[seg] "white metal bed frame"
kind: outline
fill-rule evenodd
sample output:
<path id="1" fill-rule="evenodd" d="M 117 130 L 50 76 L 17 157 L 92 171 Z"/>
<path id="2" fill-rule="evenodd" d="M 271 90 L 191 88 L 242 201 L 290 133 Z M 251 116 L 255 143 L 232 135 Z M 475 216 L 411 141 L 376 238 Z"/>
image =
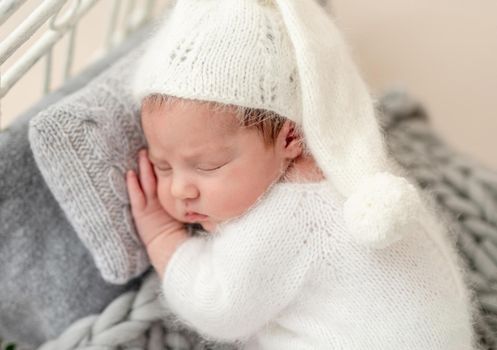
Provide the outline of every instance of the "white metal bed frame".
<path id="1" fill-rule="evenodd" d="M 68 34 L 69 38 L 66 53 L 63 78 L 64 82 L 70 77 L 73 64 L 76 32 L 81 18 L 101 0 L 40 0 L 38 5 L 32 13 L 20 23 L 0 43 L 0 130 L 2 129 L 1 110 L 1 100 L 11 89 L 41 58 L 45 56 L 44 79 L 42 88 L 44 94 L 50 92 L 52 79 L 53 62 L 52 58 L 54 46 Z M 105 46 L 97 55 L 102 56 L 125 39 L 129 35 L 154 18 L 159 13 L 154 11 L 156 4 L 162 0 L 113 0 L 113 5 L 107 29 Z M 6 60 L 10 57 L 38 31 L 46 22 L 49 26 L 37 42 L 30 47 L 7 70 L 2 69 Z M 27 0 L 0 0 L 0 27 L 25 4 Z M 122 11 L 124 7 L 124 19 L 121 26 L 118 25 L 118 17 Z"/>

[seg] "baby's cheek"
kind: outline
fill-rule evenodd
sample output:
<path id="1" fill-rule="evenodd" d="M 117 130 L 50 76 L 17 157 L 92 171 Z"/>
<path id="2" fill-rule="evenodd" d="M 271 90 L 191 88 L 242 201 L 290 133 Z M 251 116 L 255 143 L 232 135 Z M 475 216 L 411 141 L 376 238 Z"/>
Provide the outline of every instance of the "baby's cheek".
<path id="1" fill-rule="evenodd" d="M 254 196 L 256 195 L 253 188 L 249 186 L 245 186 L 237 181 L 230 180 L 232 181 L 224 181 L 222 185 L 217 188 L 217 190 L 211 192 L 209 203 L 217 215 L 217 219 L 229 219 L 237 217 L 245 212 L 251 205 L 254 201 Z"/>
<path id="2" fill-rule="evenodd" d="M 164 209 L 172 216 L 179 221 L 178 214 L 176 213 L 176 209 L 174 205 L 174 199 L 170 193 L 168 181 L 160 178 L 158 178 L 157 191 L 159 202 Z"/>

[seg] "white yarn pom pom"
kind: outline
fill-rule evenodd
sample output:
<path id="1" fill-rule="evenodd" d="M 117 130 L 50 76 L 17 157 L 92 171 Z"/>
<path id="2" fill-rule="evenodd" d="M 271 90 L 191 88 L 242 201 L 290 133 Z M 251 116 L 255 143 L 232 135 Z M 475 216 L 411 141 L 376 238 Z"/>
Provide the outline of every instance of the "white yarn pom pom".
<path id="1" fill-rule="evenodd" d="M 367 245 L 374 248 L 381 249 L 399 240 L 405 235 L 416 229 L 421 219 L 421 211 L 423 207 L 419 194 L 414 186 L 402 177 L 398 177 L 386 172 L 381 172 L 366 178 L 344 204 L 344 218 L 348 229 L 356 242 Z"/>
<path id="2" fill-rule="evenodd" d="M 275 6 L 274 0 L 258 0 L 259 4 L 265 6 Z"/>

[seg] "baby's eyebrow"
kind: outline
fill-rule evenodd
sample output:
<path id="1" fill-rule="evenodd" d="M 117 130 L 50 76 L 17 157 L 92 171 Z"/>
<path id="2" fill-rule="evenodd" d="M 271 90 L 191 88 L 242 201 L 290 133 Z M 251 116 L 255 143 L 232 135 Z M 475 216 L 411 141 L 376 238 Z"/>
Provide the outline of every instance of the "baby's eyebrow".
<path id="1" fill-rule="evenodd" d="M 200 158 L 205 155 L 211 155 L 231 151 L 231 147 L 227 146 L 223 146 L 219 147 L 202 149 L 196 152 L 193 152 L 187 156 L 185 156 L 185 159 L 190 160 L 196 160 Z M 161 159 L 157 157 L 149 150 L 149 158 L 152 163 L 157 164 L 168 164 L 168 162 Z"/>
<path id="2" fill-rule="evenodd" d="M 186 156 L 185 155 L 185 159 L 192 160 L 194 160 L 206 155 L 210 155 L 228 152 L 232 151 L 232 147 L 224 145 L 223 146 L 219 146 L 211 147 L 207 146 L 198 150 L 198 151 L 192 153 Z"/>

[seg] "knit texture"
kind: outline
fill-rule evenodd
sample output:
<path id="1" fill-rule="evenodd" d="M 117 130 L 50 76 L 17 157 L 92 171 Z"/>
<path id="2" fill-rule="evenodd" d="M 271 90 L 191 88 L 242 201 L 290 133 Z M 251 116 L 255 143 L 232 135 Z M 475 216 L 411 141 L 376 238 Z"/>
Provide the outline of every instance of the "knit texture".
<path id="1" fill-rule="evenodd" d="M 254 108 L 266 108 L 284 116 L 300 119 L 300 93 L 293 47 L 285 31 L 285 26 L 280 14 L 267 1 L 245 0 L 218 0 L 211 2 L 193 0 L 180 0 L 170 13 L 166 13 L 166 18 L 158 29 L 137 69 L 132 84 L 135 97 L 138 103 L 146 96 L 154 93 L 169 94 L 185 98 L 214 101 Z"/>
<path id="2" fill-rule="evenodd" d="M 162 24 L 139 64 L 133 80 L 133 93 L 138 102 L 153 94 L 169 95 L 186 99 L 204 100 L 272 111 L 295 122 L 297 128 L 302 129 L 306 145 L 326 177 L 348 201 L 345 205 L 345 222 L 349 232 L 359 243 L 381 249 L 402 238 L 402 234 L 418 226 L 424 205 L 421 201 L 415 187 L 402 177 L 404 173 L 387 153 L 383 134 L 376 118 L 373 100 L 350 54 L 343 36 L 331 17 L 313 0 L 219 0 L 215 1 L 193 0 L 180 0 L 167 14 L 167 20 Z"/>
<path id="3" fill-rule="evenodd" d="M 42 330 L 48 334 L 48 326 L 55 328 L 55 324 L 66 325 L 77 315 L 86 315 L 82 308 L 65 302 L 62 311 L 53 307 L 53 300 L 72 300 L 99 311 L 110 297 L 100 290 L 97 297 L 83 298 L 71 285 L 85 284 L 85 292 L 92 288 L 105 288 L 102 281 L 98 282 L 98 272 L 78 254 L 73 254 L 75 250 L 81 251 L 76 235 L 69 250 L 71 255 L 69 264 L 46 249 L 36 249 L 41 244 L 59 252 L 61 244 L 51 245 L 49 240 L 60 241 L 68 231 L 67 224 L 51 220 L 53 216 L 45 211 L 54 205 L 44 202 L 48 193 L 32 161 L 26 161 L 26 157 L 20 147 L 6 147 L 13 141 L 8 136 L 0 153 L 6 160 L 17 159 L 14 164 L 8 163 L 1 169 L 7 171 L 0 179 L 0 188 L 3 179 L 6 197 L 0 199 L 0 210 L 4 231 L 4 274 L 0 273 L 4 280 L 4 310 L 2 320 L 10 329 L 2 329 L 3 338 L 9 340 L 21 339 L 25 341 L 32 339 Z M 494 280 L 496 275 L 495 250 L 490 241 L 497 237 L 495 226 L 497 182 L 495 173 L 483 167 L 469 158 L 454 152 L 434 134 L 423 106 L 406 93 L 392 92 L 382 98 L 380 107 L 385 110 L 384 123 L 389 131 L 388 136 L 393 154 L 408 167 L 415 178 L 424 186 L 424 190 L 437 194 L 440 204 L 450 212 L 453 222 L 460 221 L 461 229 L 454 238 L 459 241 L 462 256 L 470 260 L 470 278 L 481 303 L 482 310 L 475 324 L 476 329 L 480 336 L 481 350 L 495 349 L 496 291 Z M 91 312 L 92 324 L 85 323 L 84 335 L 79 327 L 78 338 L 91 343 L 104 332 L 114 337 L 112 345 L 128 348 L 218 350 L 228 348 L 211 342 L 200 341 L 188 330 L 166 317 L 155 312 L 157 306 L 143 303 L 151 298 L 137 296 L 137 300 L 125 305 L 118 300 L 112 303 L 97 317 Z M 92 271 L 75 279 L 60 273 L 61 281 L 67 288 L 52 288 L 46 283 L 54 277 L 54 269 L 41 264 L 37 252 L 41 252 L 53 262 L 57 271 L 73 268 L 81 272 L 81 265 Z M 20 255 L 10 247 L 18 245 L 21 235 L 11 235 L 12 227 L 8 222 L 18 225 L 34 254 Z M 66 344 L 73 340 L 70 335 L 82 324 L 83 318 L 61 335 L 53 349 L 68 348 Z M 124 344 L 128 333 L 137 331 L 129 326 L 129 322 L 135 319 L 145 323 L 154 321 L 154 326 L 144 327 L 143 323 L 133 322 L 142 334 L 139 340 Z M 25 270 L 23 286 L 11 283 L 11 272 Z M 158 287 L 145 282 L 141 287 L 146 295 L 155 294 Z M 27 123 L 23 122 L 16 134 L 27 136 Z M 47 308 L 37 304 L 36 298 L 43 299 L 52 306 Z M 44 323 L 36 322 L 33 312 L 43 314 Z M 39 189 L 26 197 L 25 186 Z M 19 208 L 9 206 L 9 197 L 18 204 Z M 17 181 L 20 173 L 26 181 L 27 186 Z M 30 288 L 34 280 L 39 280 L 38 288 Z M 162 332 L 158 332 L 155 321 L 160 323 Z M 25 208 L 31 208 L 37 215 L 31 215 Z M 45 234 L 38 234 L 38 227 L 43 227 Z M 24 318 L 31 324 L 23 323 L 23 327 L 18 327 Z M 33 196 L 39 197 L 39 203 L 31 201 Z M 22 148 L 29 150 L 27 140 Z M 39 212 L 41 202 L 44 210 Z M 60 232 L 59 238 L 53 232 Z M 8 135 L 10 128 L 3 132 Z"/>
<path id="4" fill-rule="evenodd" d="M 48 187 L 34 159 L 28 138 L 29 121 L 39 113 L 60 102 L 66 97 L 85 88 L 95 78 L 112 67 L 115 62 L 133 50 L 138 49 L 146 34 L 143 29 L 131 36 L 126 42 L 67 81 L 58 89 L 48 94 L 12 122 L 6 129 L 0 131 L 0 329 L 2 345 L 9 341 L 16 343 L 16 350 L 31 350 L 37 348 L 40 344 L 61 334 L 69 324 L 82 317 L 100 312 L 120 294 L 136 286 L 135 280 L 125 285 L 112 285 L 103 280 L 90 251 L 84 246 Z"/>
<path id="5" fill-rule="evenodd" d="M 463 281 L 464 271 L 451 240 L 446 233 L 435 228 L 412 232 L 382 251 L 367 248 L 352 241 L 345 231 L 341 198 L 326 182 L 315 183 L 277 183 L 244 215 L 223 225 L 212 236 L 192 238 L 181 245 L 172 257 L 165 272 L 162 287 L 164 302 L 179 318 L 207 338 L 239 342 L 246 349 L 376 349 L 380 350 L 417 349 L 475 349 L 472 321 L 473 308 L 469 291 Z"/>
<path id="6" fill-rule="evenodd" d="M 110 69 L 75 94 L 71 95 L 32 118 L 29 127 L 29 139 L 35 160 L 47 184 L 83 243 L 91 253 L 99 270 L 106 281 L 117 284 L 125 283 L 144 272 L 150 265 L 146 252 L 136 233 L 131 214 L 124 173 L 129 169 L 136 169 L 136 152 L 146 145 L 139 119 L 139 108 L 133 101 L 129 91 L 129 68 L 143 52 L 138 48 L 119 61 Z"/>

